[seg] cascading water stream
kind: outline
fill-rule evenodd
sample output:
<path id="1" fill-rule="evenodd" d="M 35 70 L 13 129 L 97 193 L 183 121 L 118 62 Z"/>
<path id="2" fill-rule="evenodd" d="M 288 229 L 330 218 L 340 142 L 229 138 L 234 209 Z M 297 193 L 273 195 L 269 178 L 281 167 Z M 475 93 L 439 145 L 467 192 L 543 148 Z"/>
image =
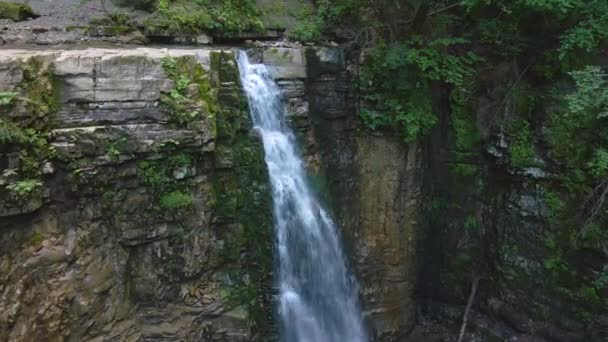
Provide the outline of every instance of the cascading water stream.
<path id="1" fill-rule="evenodd" d="M 242 83 L 249 101 L 250 109 L 254 125 L 261 132 L 272 189 L 278 257 L 277 266 L 277 283 L 279 290 L 278 312 L 281 329 L 281 341 L 286 342 L 363 342 L 367 340 L 358 303 L 356 285 L 348 271 L 335 224 L 310 188 L 306 176 L 304 166 L 297 149 L 294 134 L 285 121 L 280 91 L 264 64 L 250 64 L 246 52 L 240 51 L 238 61 Z"/>

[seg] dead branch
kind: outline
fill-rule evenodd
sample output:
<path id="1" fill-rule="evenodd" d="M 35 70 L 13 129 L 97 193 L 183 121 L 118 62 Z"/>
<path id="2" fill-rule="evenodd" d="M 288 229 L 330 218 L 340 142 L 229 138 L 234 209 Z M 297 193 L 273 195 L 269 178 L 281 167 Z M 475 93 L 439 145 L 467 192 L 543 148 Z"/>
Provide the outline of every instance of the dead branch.
<path id="1" fill-rule="evenodd" d="M 470 312 L 470 310 L 474 301 L 478 286 L 478 284 L 481 278 L 479 277 L 475 277 L 472 283 L 471 288 L 470 296 L 469 296 L 466 308 L 464 313 L 463 320 L 458 340 L 458 342 L 462 342 L 465 332 L 468 320 L 468 316 Z"/>

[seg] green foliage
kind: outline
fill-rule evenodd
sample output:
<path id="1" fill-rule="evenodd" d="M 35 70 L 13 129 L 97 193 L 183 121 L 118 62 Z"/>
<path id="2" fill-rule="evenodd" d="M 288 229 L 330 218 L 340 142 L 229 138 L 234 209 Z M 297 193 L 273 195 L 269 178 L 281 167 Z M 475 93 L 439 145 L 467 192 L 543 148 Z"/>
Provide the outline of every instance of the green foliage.
<path id="1" fill-rule="evenodd" d="M 411 142 L 424 135 L 435 125 L 437 118 L 432 107 L 431 90 L 431 82 L 440 82 L 463 88 L 468 78 L 473 74 L 473 65 L 481 59 L 471 52 L 455 55 L 448 52 L 447 47 L 464 44 L 468 41 L 460 38 L 441 38 L 428 41 L 418 35 L 409 40 L 403 42 L 388 44 L 381 43 L 369 52 L 362 70 L 360 80 L 365 105 L 360 112 L 361 119 L 369 128 L 398 127 L 407 142 Z"/>
<path id="2" fill-rule="evenodd" d="M 148 19 L 144 25 L 153 31 L 162 30 L 167 30 L 171 32 L 185 34 L 193 34 L 212 31 L 220 31 L 225 34 L 236 33 L 248 30 L 260 30 L 264 27 L 259 17 L 260 13 L 256 6 L 255 1 L 251 0 L 225 0 L 221 1 L 203 0 L 190 1 L 180 0 L 159 0 L 156 8 L 155 15 Z"/>
<path id="3" fill-rule="evenodd" d="M 11 193 L 20 198 L 38 194 L 42 186 L 41 175 L 41 164 L 55 156 L 55 150 L 48 142 L 48 137 L 54 121 L 54 115 L 58 108 L 57 101 L 57 90 L 55 86 L 51 67 L 40 59 L 31 58 L 21 63 L 22 79 L 14 91 L 0 93 L 0 152 L 18 154 L 18 165 L 16 169 L 5 170 L 0 178 L 0 183 Z"/>
<path id="4" fill-rule="evenodd" d="M 472 52 L 468 52 L 457 55 L 450 54 L 447 50 L 450 46 L 469 44 L 468 40 L 461 38 L 440 38 L 429 41 L 425 41 L 424 37 L 416 36 L 403 43 L 393 45 L 388 51 L 385 61 L 386 65 L 393 69 L 408 66 L 417 66 L 423 77 L 431 80 L 444 82 L 457 87 L 463 85 L 466 79 L 474 74 L 473 65 L 484 60 Z"/>
<path id="5" fill-rule="evenodd" d="M 549 222 L 552 226 L 552 233 L 548 233 L 547 247 L 552 251 L 544 266 L 552 273 L 552 283 L 560 285 L 565 296 L 586 304 L 580 313 L 587 317 L 592 317 L 592 313 L 604 304 L 597 281 L 602 278 L 601 271 L 595 279 L 585 279 L 581 281 L 580 269 L 574 267 L 575 256 L 587 251 L 600 250 L 608 239 L 608 232 L 605 228 L 607 220 L 605 205 L 598 192 L 604 191 L 605 181 L 608 176 L 608 128 L 605 121 L 608 102 L 606 89 L 607 75 L 600 67 L 590 66 L 570 73 L 574 83 L 574 88 L 564 96 L 563 91 L 555 92 L 553 100 L 560 105 L 554 107 L 554 112 L 550 115 L 545 137 L 551 149 L 552 157 L 560 164 L 556 171 L 558 177 L 558 186 L 564 189 L 563 193 L 549 192 L 545 193 L 545 202 L 549 210 Z"/>
<path id="6" fill-rule="evenodd" d="M 379 128 L 386 127 L 390 126 L 393 122 L 390 116 L 367 108 L 362 108 L 359 113 L 359 115 L 364 125 L 372 130 L 375 130 Z"/>
<path id="7" fill-rule="evenodd" d="M 516 56 L 522 52 L 527 42 L 524 39 L 518 30 L 519 28 L 516 22 L 512 21 L 506 21 L 495 18 L 483 18 L 479 20 L 478 28 L 480 36 L 479 40 L 481 43 L 496 47 L 490 52 L 497 54 L 502 57 L 509 57 Z"/>
<path id="8" fill-rule="evenodd" d="M 293 40 L 305 42 L 315 42 L 321 39 L 323 27 L 322 20 L 318 16 L 314 15 L 314 10 L 310 7 L 306 7 L 303 11 L 295 16 L 297 20 L 295 25 L 288 33 L 289 38 Z"/>
<path id="9" fill-rule="evenodd" d="M 563 60 L 569 57 L 580 58 L 574 54 L 582 52 L 589 54 L 596 54 L 600 42 L 608 37 L 608 3 L 603 0 L 519 0 L 515 1 L 507 0 L 464 0 L 461 4 L 471 12 L 478 10 L 491 8 L 509 15 L 510 20 L 500 20 L 492 19 L 487 23 L 494 22 L 497 35 L 489 36 L 509 36 L 518 40 L 512 33 L 513 29 L 512 25 L 515 24 L 517 32 L 530 21 L 536 18 L 547 20 L 547 24 L 541 24 L 538 28 L 550 31 L 560 37 L 560 44 L 557 49 L 559 58 Z M 507 44 L 500 44 L 501 48 L 508 50 L 512 49 Z M 498 39 L 497 42 L 508 42 L 509 40 Z M 502 33 L 498 31 L 505 29 Z"/>
<path id="10" fill-rule="evenodd" d="M 122 137 L 114 141 L 110 142 L 106 148 L 106 154 L 112 159 L 117 159 L 120 155 L 122 150 L 126 147 L 127 141 L 127 137 Z"/>
<path id="11" fill-rule="evenodd" d="M 146 26 L 155 28 L 153 30 L 167 30 L 171 32 L 175 32 L 191 34 L 206 31 L 211 29 L 215 29 L 216 22 L 212 18 L 210 13 L 204 8 L 199 7 L 194 3 L 189 3 L 184 1 L 175 3 L 169 0 L 159 0 L 156 13 L 158 17 L 154 17 L 147 22 Z"/>
<path id="12" fill-rule="evenodd" d="M 608 151 L 603 148 L 597 148 L 594 152 L 592 159 L 591 159 L 588 164 L 591 173 L 595 178 L 599 178 L 603 177 L 608 174 Z"/>
<path id="13" fill-rule="evenodd" d="M 317 3 L 319 17 L 326 23 L 329 25 L 339 24 L 349 17 L 357 17 L 357 14 L 365 3 L 363 0 L 319 0 Z"/>
<path id="14" fill-rule="evenodd" d="M 289 38 L 299 41 L 306 42 L 315 42 L 320 41 L 326 31 L 330 28 L 343 24 L 347 21 L 354 22 L 359 19 L 359 14 L 366 2 L 359 0 L 321 0 L 315 2 L 315 7 L 304 6 L 300 12 L 291 14 L 296 20 L 296 24 L 288 33 Z"/>
<path id="15" fill-rule="evenodd" d="M 8 190 L 19 198 L 27 198 L 41 190 L 43 184 L 41 180 L 35 179 L 26 179 L 24 180 L 20 180 L 7 185 L 6 188 Z"/>
<path id="16" fill-rule="evenodd" d="M 319 8 L 313 15 L 320 20 L 320 31 L 328 36 L 335 27 L 340 38 L 341 28 L 354 28 L 351 44 L 364 47 L 359 80 L 361 121 L 369 129 L 398 132 L 409 142 L 429 132 L 441 116 L 441 133 L 446 135 L 445 126 L 452 129 L 441 141 L 446 143 L 442 150 L 449 153 L 450 181 L 429 184 L 429 189 L 455 197 L 450 201 L 461 201 L 453 208 L 446 206 L 441 212 L 451 220 L 442 220 L 434 214 L 429 223 L 442 237 L 437 246 L 457 241 L 456 249 L 467 256 L 459 261 L 452 249 L 441 255 L 440 265 L 447 264 L 450 286 L 458 287 L 463 277 L 448 271 L 476 271 L 486 274 L 498 288 L 513 280 L 541 287 L 550 295 L 577 305 L 576 313 L 588 323 L 605 303 L 605 283 L 597 268 L 608 239 L 608 212 L 605 199 L 608 188 L 608 77 L 604 68 L 588 64 L 605 64 L 602 48 L 608 40 L 608 0 L 467 0 L 450 2 L 405 0 L 345 1 L 317 1 Z M 538 208 L 545 221 L 532 223 L 525 217 L 521 221 L 501 223 L 485 218 L 485 211 L 504 213 L 505 198 L 530 193 L 534 187 L 541 190 L 545 205 Z M 489 142 L 500 132 L 507 134 L 508 154 L 490 154 L 501 160 L 499 164 L 486 160 Z M 512 182 L 509 173 L 531 166 L 543 167 L 544 177 Z M 545 245 L 539 246 L 538 241 L 524 242 L 518 226 L 527 229 L 531 225 L 540 226 Z M 481 222 L 474 222 L 471 209 L 482 210 Z M 456 228 L 466 227 L 462 237 L 450 237 Z M 522 264 L 521 257 L 532 261 L 541 254 L 543 262 Z M 491 217 L 501 220 L 503 216 L 493 213 Z M 483 188 L 488 180 L 493 187 Z"/>
<path id="17" fill-rule="evenodd" d="M 580 6 L 579 5 L 580 12 L 577 16 L 581 19 L 575 25 L 564 33 L 561 38 L 561 46 L 559 50 L 559 57 L 563 59 L 576 50 L 581 50 L 587 53 L 595 53 L 600 42 L 608 38 L 608 2 L 601 0 L 581 1 L 579 0 Z"/>
<path id="18" fill-rule="evenodd" d="M 605 168 L 606 148 L 608 141 L 608 128 L 606 124 L 608 109 L 608 76 L 603 70 L 595 66 L 589 66 L 582 70 L 572 72 L 571 75 L 575 82 L 575 91 L 565 97 L 564 110 L 555 112 L 550 116 L 548 129 L 546 135 L 547 140 L 551 146 L 553 152 L 566 169 L 565 173 L 568 180 L 578 183 L 588 178 L 593 179 L 600 179 L 608 175 Z"/>
<path id="19" fill-rule="evenodd" d="M 25 20 L 29 18 L 33 18 L 37 17 L 37 16 L 29 5 L 17 3 L 0 1 L 0 19 L 9 19 L 15 21 L 21 21 Z"/>
<path id="20" fill-rule="evenodd" d="M 583 112 L 590 111 L 595 114 L 599 118 L 608 117 L 608 74 L 597 66 L 588 66 L 583 70 L 571 72 L 571 74 L 575 81 L 577 91 L 566 98 L 569 112 L 575 115 L 582 115 Z"/>
<path id="21" fill-rule="evenodd" d="M 0 106 L 6 106 L 12 104 L 18 94 L 17 92 L 0 92 Z"/>
<path id="22" fill-rule="evenodd" d="M 464 228 L 470 230 L 474 230 L 479 229 L 479 223 L 476 218 L 472 215 L 470 215 L 466 217 L 464 224 Z"/>
<path id="23" fill-rule="evenodd" d="M 480 139 L 477 127 L 476 117 L 469 100 L 473 88 L 472 84 L 467 86 L 461 87 L 454 90 L 451 94 L 451 103 L 452 107 L 451 120 L 455 141 L 455 148 L 452 152 L 454 162 L 451 166 L 451 170 L 454 174 L 465 177 L 475 176 L 479 170 L 476 164 L 477 156 L 480 150 Z"/>
<path id="24" fill-rule="evenodd" d="M 608 286 L 608 264 L 603 267 L 601 272 L 597 275 L 596 279 L 593 282 L 594 287 L 597 289 L 602 289 Z"/>
<path id="25" fill-rule="evenodd" d="M 155 161 L 149 161 L 145 160 L 139 162 L 137 166 L 138 168 L 137 174 L 139 179 L 145 184 L 154 188 L 158 192 L 163 192 L 169 187 L 172 182 L 167 170 L 161 162 Z"/>
<path id="26" fill-rule="evenodd" d="M 546 191 L 543 197 L 545 205 L 546 204 L 550 218 L 555 218 L 556 214 L 560 213 L 564 208 L 564 203 L 559 194 L 553 191 Z"/>
<path id="27" fill-rule="evenodd" d="M 533 158 L 535 154 L 533 137 L 530 125 L 527 120 L 518 120 L 513 122 L 509 128 L 509 135 L 511 139 L 511 142 L 509 146 L 509 162 L 512 167 L 519 168 L 523 168 L 533 166 L 534 162 Z"/>
<path id="28" fill-rule="evenodd" d="M 175 58 L 167 57 L 162 60 L 162 65 L 166 73 L 174 82 L 174 87 L 167 94 L 161 94 L 160 102 L 162 107 L 170 114 L 172 122 L 181 127 L 190 127 L 205 116 L 213 121 L 218 109 L 216 92 L 210 82 L 209 76 L 200 64 L 190 58 Z"/>
<path id="29" fill-rule="evenodd" d="M 187 194 L 180 191 L 176 190 L 163 195 L 160 198 L 160 207 L 167 209 L 181 209 L 191 207 L 193 202 L 193 197 L 191 194 Z"/>
<path id="30" fill-rule="evenodd" d="M 259 17 L 260 13 L 254 0 L 221 0 L 222 6 L 211 11 L 218 22 L 221 29 L 225 32 L 241 32 L 247 30 L 259 30 L 263 29 L 263 25 Z"/>
<path id="31" fill-rule="evenodd" d="M 44 237 L 42 233 L 38 232 L 34 232 L 30 238 L 29 243 L 32 246 L 37 247 L 41 245 L 44 240 Z"/>
<path id="32" fill-rule="evenodd" d="M 217 133 L 215 153 L 216 173 L 212 179 L 214 198 L 210 201 L 215 217 L 213 221 L 218 227 L 218 231 L 230 231 L 229 235 L 224 239 L 222 255 L 226 257 L 225 263 L 235 266 L 228 271 L 226 289 L 228 302 L 246 307 L 251 330 L 263 340 L 272 328 L 271 314 L 272 306 L 269 300 L 271 293 L 273 257 L 272 244 L 272 212 L 270 199 L 268 175 L 265 165 L 261 142 L 242 129 L 249 121 L 246 101 L 239 88 L 238 77 L 233 54 L 217 52 L 211 54 L 211 68 L 216 72 L 224 94 L 235 95 L 219 97 L 223 110 L 217 112 Z M 223 167 L 225 158 L 230 160 L 230 167 Z"/>
<path id="33" fill-rule="evenodd" d="M 156 203 L 163 209 L 175 210 L 178 209 L 186 209 L 192 206 L 193 202 L 193 198 L 191 186 L 191 181 L 187 173 L 182 176 L 176 177 L 176 174 L 182 170 L 191 168 L 194 162 L 193 156 L 186 153 L 180 153 L 162 159 L 154 160 L 146 160 L 140 161 L 137 165 L 137 175 L 142 184 L 151 188 L 156 199 Z"/>

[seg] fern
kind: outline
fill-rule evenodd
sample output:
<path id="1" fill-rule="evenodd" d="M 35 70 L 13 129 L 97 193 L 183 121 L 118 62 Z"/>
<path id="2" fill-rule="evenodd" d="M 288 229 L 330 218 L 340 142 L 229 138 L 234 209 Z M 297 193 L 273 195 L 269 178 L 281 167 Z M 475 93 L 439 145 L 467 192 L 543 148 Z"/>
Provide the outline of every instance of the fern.
<path id="1" fill-rule="evenodd" d="M 4 119 L 0 118 L 0 144 L 19 144 L 24 143 L 28 140 L 27 136 L 21 128 L 20 128 L 11 121 Z"/>

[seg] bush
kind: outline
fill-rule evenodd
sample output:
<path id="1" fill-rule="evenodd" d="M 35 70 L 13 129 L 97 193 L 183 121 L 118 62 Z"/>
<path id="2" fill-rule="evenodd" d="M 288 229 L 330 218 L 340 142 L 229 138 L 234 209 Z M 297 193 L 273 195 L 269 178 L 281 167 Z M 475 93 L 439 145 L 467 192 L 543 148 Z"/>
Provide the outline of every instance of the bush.
<path id="1" fill-rule="evenodd" d="M 0 19 L 10 19 L 14 21 L 22 21 L 31 18 L 35 18 L 39 16 L 34 12 L 30 6 L 25 4 L 20 4 L 8 2 L 0 2 Z"/>
<path id="2" fill-rule="evenodd" d="M 258 10 L 254 0 L 195 1 L 191 2 L 187 1 L 181 1 L 159 0 L 156 8 L 155 15 L 147 20 L 144 24 L 150 31 L 167 31 L 179 34 L 195 34 L 203 32 L 216 31 L 220 31 L 226 34 L 236 33 L 248 30 L 261 30 L 263 25 L 260 19 L 260 11 Z"/>

